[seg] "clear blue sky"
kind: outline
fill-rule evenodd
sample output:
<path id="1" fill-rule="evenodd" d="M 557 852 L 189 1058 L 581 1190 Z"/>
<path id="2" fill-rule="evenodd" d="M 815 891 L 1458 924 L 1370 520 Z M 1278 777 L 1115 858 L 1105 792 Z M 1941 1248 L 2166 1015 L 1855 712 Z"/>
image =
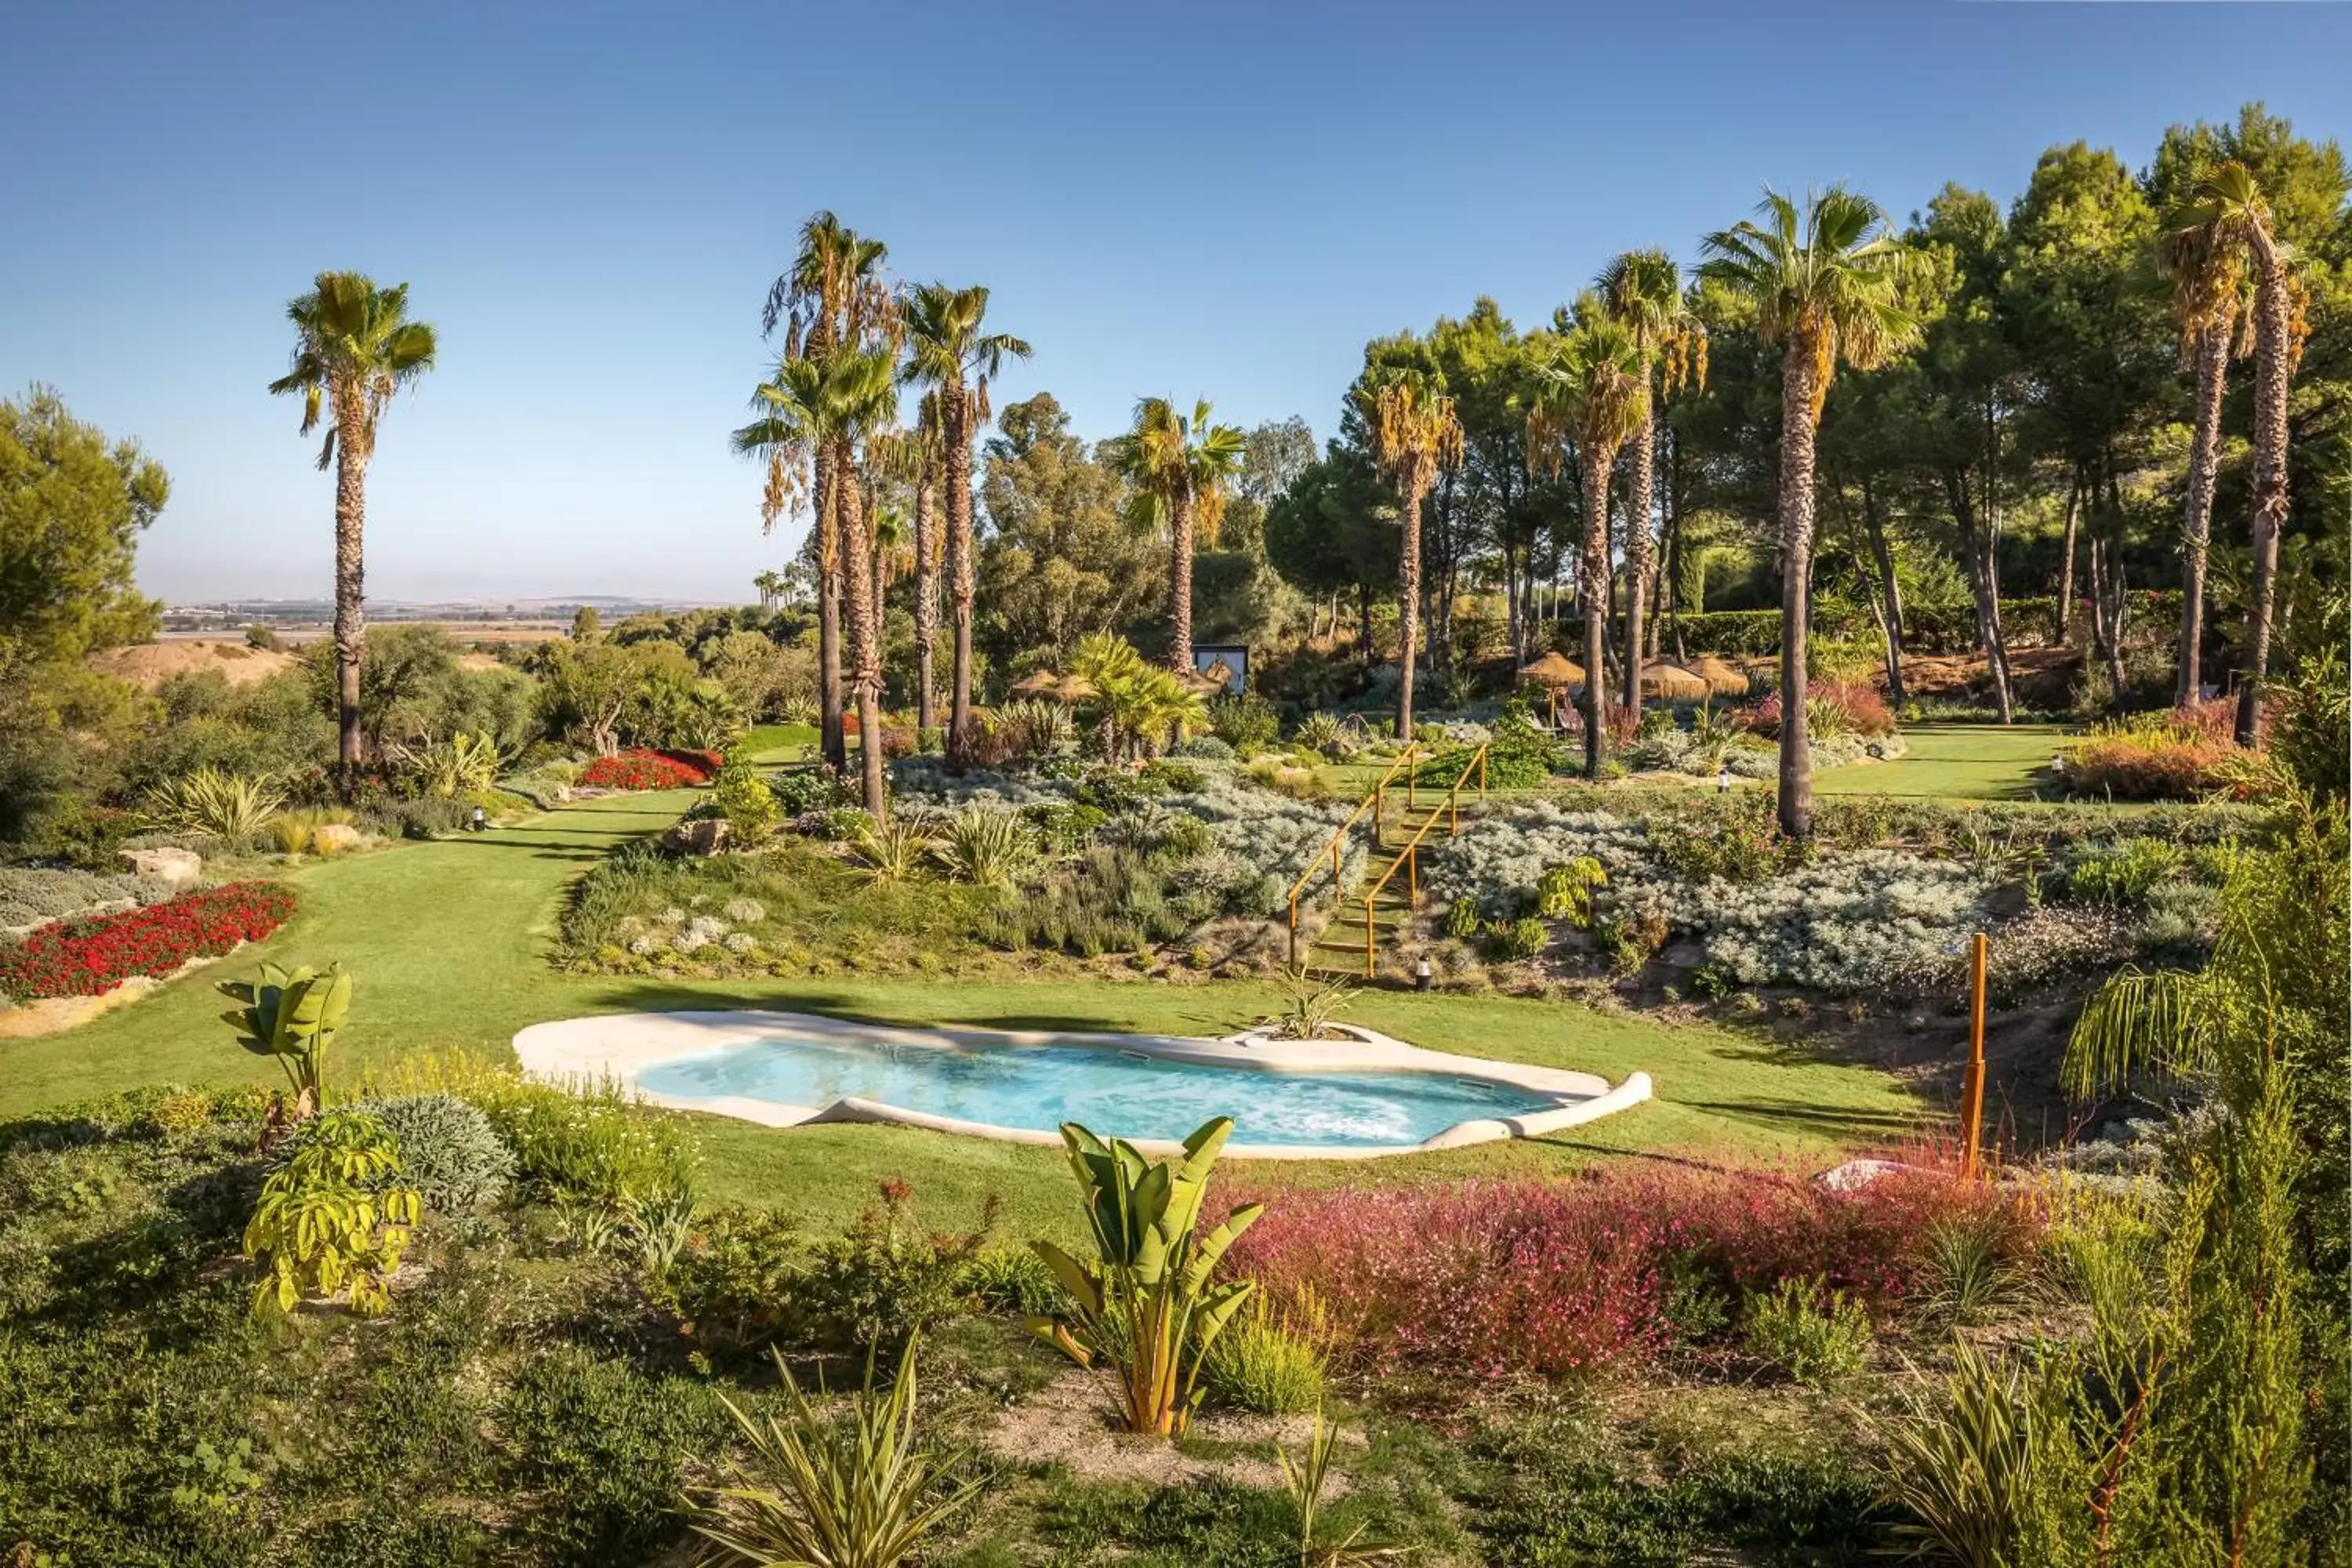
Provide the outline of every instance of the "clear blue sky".
<path id="1" fill-rule="evenodd" d="M 1662 244 L 1688 258 L 1700 233 L 1744 215 L 1764 180 L 1792 186 L 1844 177 L 1902 215 L 1950 178 L 2011 198 L 2044 145 L 2082 137 L 2144 165 L 2164 127 L 2262 98 L 2309 134 L 2352 133 L 2352 5 L 1926 4 L 1498 5 L 866 5 L 215 6 L 79 3 L 16 5 L 0 29 L 11 167 L 0 201 L 0 392 L 49 382 L 82 417 L 142 439 L 173 473 L 174 499 L 142 552 L 144 586 L 173 598 L 321 595 L 329 589 L 331 494 L 289 401 L 264 395 L 289 347 L 282 304 L 327 266 L 411 281 L 416 310 L 442 331 L 442 368 L 389 416 L 370 489 L 369 589 L 380 598 L 603 593 L 733 600 L 792 543 L 759 534 L 759 477 L 723 443 L 764 363 L 757 310 L 803 217 L 822 206 L 887 241 L 901 276 L 992 285 L 993 321 L 1037 346 L 1000 395 L 1055 391 L 1089 437 L 1111 433 L 1139 394 L 1209 395 L 1237 423 L 1302 414 L 1326 436 L 1365 341 L 1495 296 L 1516 320 L 1541 320 L 1616 249 Z"/>

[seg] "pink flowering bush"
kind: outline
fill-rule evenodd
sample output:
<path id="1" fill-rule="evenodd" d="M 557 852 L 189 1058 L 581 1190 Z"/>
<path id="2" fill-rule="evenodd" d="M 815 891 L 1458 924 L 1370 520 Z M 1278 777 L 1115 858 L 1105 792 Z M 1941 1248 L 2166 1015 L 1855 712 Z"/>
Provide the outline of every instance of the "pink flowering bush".
<path id="1" fill-rule="evenodd" d="M 1280 1298 L 1312 1289 L 1352 1358 L 1377 1370 L 1408 1364 L 1486 1375 L 1587 1373 L 1656 1353 L 1674 1341 L 1666 1312 L 1669 1279 L 1697 1279 L 1729 1293 L 1769 1291 L 1784 1279 L 1819 1282 L 1883 1311 L 1898 1305 L 1924 1279 L 1928 1235 L 1947 1222 L 1990 1226 L 2006 1252 L 2029 1248 L 2041 1223 L 2028 1206 L 1991 1187 L 1930 1169 L 1903 1168 L 1851 1192 L 1835 1192 L 1779 1171 L 1601 1172 L 1565 1183 L 1474 1182 L 1458 1186 L 1267 1194 L 1271 1207 L 1234 1248 L 1231 1266 Z"/>

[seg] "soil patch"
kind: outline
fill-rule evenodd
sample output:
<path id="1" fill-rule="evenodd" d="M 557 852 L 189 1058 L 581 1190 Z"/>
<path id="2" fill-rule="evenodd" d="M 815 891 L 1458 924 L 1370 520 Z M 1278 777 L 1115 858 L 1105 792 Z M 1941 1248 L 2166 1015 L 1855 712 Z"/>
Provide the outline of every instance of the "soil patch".
<path id="1" fill-rule="evenodd" d="M 1116 1431 L 1111 1412 L 1112 1390 L 1106 1377 L 1070 1366 L 1037 1394 L 999 1415 L 984 1434 L 983 1444 L 994 1456 L 1021 1464 L 1059 1463 L 1081 1479 L 1097 1481 L 1139 1481 L 1160 1487 L 1218 1479 L 1255 1488 L 1279 1487 L 1284 1479 L 1268 1445 L 1303 1449 L 1312 1436 L 1312 1415 L 1266 1416 L 1210 1411 L 1197 1413 L 1182 1443 Z M 1345 1495 L 1345 1479 L 1335 1469 L 1326 1496 Z"/>
<path id="2" fill-rule="evenodd" d="M 115 648 L 92 656 L 90 667 L 151 690 L 174 676 L 204 669 L 218 669 L 233 686 L 249 686 L 299 665 L 298 658 L 283 651 L 251 647 L 241 640 L 188 638 Z"/>

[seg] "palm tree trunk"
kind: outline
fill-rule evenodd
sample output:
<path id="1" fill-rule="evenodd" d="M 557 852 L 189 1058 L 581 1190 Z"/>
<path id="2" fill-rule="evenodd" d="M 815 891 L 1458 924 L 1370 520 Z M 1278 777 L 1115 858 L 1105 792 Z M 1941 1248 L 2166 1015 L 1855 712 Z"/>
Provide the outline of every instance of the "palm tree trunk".
<path id="1" fill-rule="evenodd" d="M 1584 613 L 1583 643 L 1584 667 L 1583 717 L 1586 778 L 1597 781 L 1604 753 L 1609 685 L 1606 666 L 1606 622 L 1611 586 L 1608 517 L 1610 476 L 1615 454 L 1596 452 L 1582 465 L 1585 523 L 1581 564 L 1581 594 Z"/>
<path id="2" fill-rule="evenodd" d="M 846 752 L 843 720 L 841 580 L 838 519 L 843 477 L 830 459 L 823 459 L 819 475 L 818 530 L 819 690 L 821 751 L 827 766 L 838 773 L 846 770 Z"/>
<path id="3" fill-rule="evenodd" d="M 1396 737 L 1400 743 L 1411 743 L 1413 725 L 1413 678 L 1423 591 L 1422 513 L 1425 484 L 1416 479 L 1401 487 L 1400 626 L 1400 679 Z M 1370 642 L 1368 597 L 1367 601 L 1366 638 L 1369 661 Z"/>
<path id="4" fill-rule="evenodd" d="M 2068 646 L 2071 639 L 2074 572 L 2081 501 L 2082 478 L 2079 466 L 2070 486 L 2064 511 L 2061 563 L 2054 617 L 2056 643 L 2063 647 Z"/>
<path id="5" fill-rule="evenodd" d="M 1627 537 L 1626 706 L 1638 715 L 1642 706 L 1641 672 L 1643 667 L 1645 616 L 1654 561 L 1654 542 L 1650 526 L 1654 479 L 1655 420 L 1645 415 L 1633 438 L 1627 499 Z"/>
<path id="6" fill-rule="evenodd" d="M 848 589 L 847 617 L 853 690 L 860 725 L 860 764 L 865 808 L 877 824 L 886 818 L 887 805 L 879 703 L 882 673 L 875 554 L 866 519 L 861 487 L 845 447 L 835 457 L 842 574 Z"/>
<path id="7" fill-rule="evenodd" d="M 2200 692 L 2203 600 L 2210 532 L 2210 516 L 2217 479 L 2219 427 L 2225 388 L 2230 332 L 2225 325 L 2200 328 L 2197 337 L 2196 404 L 2183 532 L 2183 606 L 2175 700 L 2181 706 L 2198 700 Z"/>
<path id="8" fill-rule="evenodd" d="M 340 418 L 336 445 L 337 469 L 335 504 L 336 526 L 334 645 L 339 707 L 339 761 L 342 789 L 347 794 L 356 785 L 359 770 L 366 758 L 362 721 L 361 682 L 364 647 L 363 538 L 368 443 L 360 415 Z"/>
<path id="9" fill-rule="evenodd" d="M 1881 624 L 1891 704 L 1899 708 L 1906 699 L 1902 664 L 1904 636 L 1903 608 L 1895 566 L 1873 482 L 1866 473 L 1861 482 L 1864 521 L 1869 546 L 1877 573 L 1879 591 L 1873 603 Z"/>
<path id="10" fill-rule="evenodd" d="M 937 522 L 933 510 L 934 482 L 931 459 L 926 458 L 917 482 L 913 526 L 915 587 L 914 612 L 917 668 L 918 725 L 924 731 L 936 728 L 934 648 L 938 622 L 938 581 L 933 568 L 932 542 Z"/>
<path id="11" fill-rule="evenodd" d="M 1170 584 L 1172 630 L 1170 660 L 1171 668 L 1183 676 L 1192 673 L 1192 581 L 1194 550 L 1192 502 L 1190 494 L 1181 489 L 1169 496 L 1171 533 Z"/>
<path id="12" fill-rule="evenodd" d="M 952 606 L 953 637 L 950 722 L 947 750 L 951 766 L 964 767 L 971 750 L 971 688 L 973 584 L 970 403 L 962 384 L 941 389 L 949 533 L 945 563 Z"/>
<path id="13" fill-rule="evenodd" d="M 2256 345 L 2253 448 L 2251 487 L 2252 504 L 2252 532 L 2253 563 L 2247 653 L 2234 735 L 2240 745 L 2252 746 L 2259 731 L 2261 689 L 2267 674 L 2280 538 L 2288 506 L 2288 400 L 2293 374 L 2289 290 L 2285 261 L 2267 236 L 2256 234 L 2260 274 L 2255 304 Z"/>
<path id="14" fill-rule="evenodd" d="M 1784 358 L 1781 447 L 1778 501 L 1781 535 L 1783 585 L 1780 671 L 1781 697 L 1778 817 L 1782 833 L 1794 839 L 1809 837 L 1812 821 L 1812 771 L 1807 722 L 1809 599 L 1814 523 L 1817 425 L 1822 387 L 1817 384 L 1814 345 L 1801 332 L 1791 336 Z"/>

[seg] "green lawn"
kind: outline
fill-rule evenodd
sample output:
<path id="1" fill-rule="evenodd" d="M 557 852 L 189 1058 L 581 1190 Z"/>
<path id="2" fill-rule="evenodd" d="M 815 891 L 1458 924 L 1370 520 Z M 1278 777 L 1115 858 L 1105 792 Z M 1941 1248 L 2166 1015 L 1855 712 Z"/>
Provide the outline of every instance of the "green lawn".
<path id="1" fill-rule="evenodd" d="M 2042 798 L 2038 788 L 2050 781 L 2049 763 L 2070 731 L 2053 724 L 1923 724 L 1904 729 L 1906 754 L 1892 762 L 1825 770 L 1816 774 L 1815 792 L 1824 795 L 1874 794 L 1898 797 L 1988 801 L 2027 801 Z"/>
<path id="2" fill-rule="evenodd" d="M 1209 1034 L 1226 1032 L 1271 1010 L 1273 994 L 1255 984 L 1066 979 L 982 983 L 920 976 L 686 983 L 557 973 L 546 963 L 564 885 L 620 841 L 665 827 L 693 796 L 678 792 L 596 799 L 503 828 L 300 867 L 288 874 L 303 896 L 299 914 L 268 942 L 68 1034 L 0 1044 L 0 1118 L 141 1083 L 270 1081 L 273 1069 L 233 1047 L 210 982 L 265 957 L 346 963 L 359 980 L 353 1016 L 331 1070 L 349 1077 L 359 1065 L 431 1048 L 505 1051 L 514 1031 L 531 1022 L 596 1012 L 690 1007 L 779 1006 L 905 1023 Z M 1262 1165 L 1255 1178 L 1296 1183 L 1392 1180 L 1562 1170 L 1600 1154 L 1639 1153 L 1818 1162 L 1839 1148 L 1899 1136 L 1921 1109 L 1889 1079 L 1870 1069 L 1818 1061 L 1731 1030 L 1662 1024 L 1530 1000 L 1382 993 L 1363 996 L 1351 1016 L 1432 1047 L 1591 1069 L 1616 1078 L 1637 1068 L 1652 1073 L 1660 1100 L 1559 1138 L 1371 1163 Z M 1057 1152 L 909 1130 L 838 1127 L 782 1131 L 698 1117 L 709 1154 L 712 1195 L 791 1203 L 822 1217 L 852 1215 L 883 1177 L 905 1173 L 941 1206 L 941 1218 L 999 1191 L 1016 1217 L 1056 1214 L 1068 1199 Z"/>

